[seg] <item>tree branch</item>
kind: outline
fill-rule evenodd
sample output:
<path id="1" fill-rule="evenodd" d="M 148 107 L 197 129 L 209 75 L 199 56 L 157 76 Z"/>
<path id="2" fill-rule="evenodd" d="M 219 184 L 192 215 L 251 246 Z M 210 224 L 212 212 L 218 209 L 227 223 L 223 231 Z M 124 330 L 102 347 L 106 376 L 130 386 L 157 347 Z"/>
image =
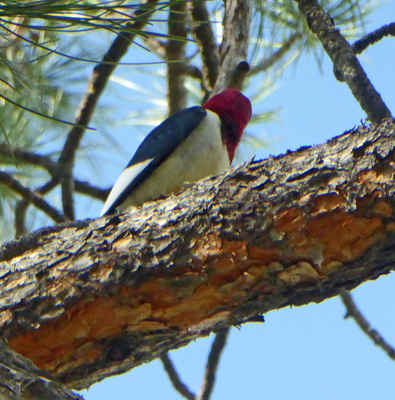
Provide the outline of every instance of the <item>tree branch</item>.
<path id="1" fill-rule="evenodd" d="M 208 359 L 206 367 L 205 374 L 203 382 L 200 393 L 196 400 L 209 400 L 211 396 L 214 387 L 216 376 L 218 366 L 220 357 L 225 347 L 228 335 L 229 335 L 229 327 L 217 333 L 214 340 Z"/>
<path id="2" fill-rule="evenodd" d="M 83 400 L 82 397 L 76 394 L 56 380 L 44 371 L 39 370 L 31 361 L 10 349 L 5 342 L 1 338 L 0 343 L 0 398 L 3 400 Z"/>
<path id="3" fill-rule="evenodd" d="M 240 76 L 239 72 L 245 72 L 244 78 L 247 71 L 244 67 L 247 59 L 250 34 L 251 15 L 252 11 L 252 0 L 229 0 L 225 2 L 225 13 L 223 23 L 223 39 L 220 48 L 220 69 L 216 83 L 212 94 L 216 94 L 229 87 L 241 90 L 242 80 L 234 78 Z"/>
<path id="4" fill-rule="evenodd" d="M 97 102 L 105 87 L 110 76 L 118 63 L 124 55 L 136 36 L 135 30 L 141 30 L 155 10 L 155 6 L 159 0 L 145 0 L 134 13 L 133 18 L 135 22 L 126 24 L 130 31 L 120 33 L 114 41 L 104 57 L 102 62 L 94 68 L 87 90 L 78 110 L 75 119 L 76 126 L 71 129 L 67 137 L 58 161 L 59 175 L 61 180 L 62 190 L 62 200 L 64 213 L 67 218 L 71 220 L 75 219 L 73 193 L 74 187 L 73 170 L 75 155 L 81 140 L 95 109 Z"/>
<path id="5" fill-rule="evenodd" d="M 198 24 L 193 30 L 193 32 L 198 42 L 200 50 L 203 67 L 202 69 L 203 75 L 203 84 L 205 88 L 213 89 L 218 76 L 220 62 L 219 59 L 219 51 L 212 28 L 205 2 L 204 0 L 194 0 L 191 4 L 191 12 L 193 20 Z"/>
<path id="6" fill-rule="evenodd" d="M 17 148 L 14 147 L 10 148 L 7 143 L 0 143 L 0 154 L 7 157 L 15 157 L 16 160 L 21 161 L 30 165 L 41 167 L 45 169 L 52 175 L 56 171 L 57 167 L 56 162 L 52 161 L 50 157 L 38 154 L 31 151 L 28 151 Z"/>
<path id="7" fill-rule="evenodd" d="M 185 69 L 185 75 L 189 76 L 200 81 L 201 82 L 203 81 L 203 77 L 202 72 L 198 67 L 191 65 L 187 65 Z"/>
<path id="8" fill-rule="evenodd" d="M 147 37 L 143 37 L 144 44 L 160 58 L 164 60 L 166 59 L 166 43 L 152 36 L 145 36 Z"/>
<path id="9" fill-rule="evenodd" d="M 383 101 L 380 95 L 375 89 L 371 83 L 349 44 L 335 27 L 332 19 L 320 6 L 316 0 L 296 0 L 300 11 L 305 18 L 310 28 L 317 36 L 333 63 L 334 73 L 337 79 L 342 82 L 346 82 L 354 96 L 362 108 L 366 113 L 369 120 L 374 123 L 378 123 L 385 118 L 392 118 L 391 113 Z"/>
<path id="10" fill-rule="evenodd" d="M 166 48 L 167 72 L 167 81 L 168 115 L 170 116 L 187 107 L 187 94 L 185 86 L 185 78 L 184 74 L 186 54 L 185 50 L 186 46 L 187 32 L 186 33 L 185 23 L 186 3 L 178 0 L 170 0 L 169 7 L 168 29 L 169 37 Z M 171 37 L 176 37 L 180 39 L 176 40 Z"/>
<path id="11" fill-rule="evenodd" d="M 15 236 L 18 237 L 28 234 L 25 223 L 26 211 L 30 204 L 29 200 L 24 198 L 18 202 L 17 206 L 15 210 Z M 38 193 L 42 196 L 50 191 L 56 187 L 57 183 L 56 179 L 51 178 L 47 183 L 40 187 L 34 191 Z"/>
<path id="12" fill-rule="evenodd" d="M 361 329 L 374 343 L 376 345 L 382 349 L 391 359 L 395 361 L 395 349 L 385 341 L 385 340 L 370 324 L 367 320 L 362 314 L 359 310 L 354 301 L 351 294 L 347 290 L 341 290 L 339 295 L 342 301 L 346 308 L 347 312 L 345 318 L 353 318 L 357 324 Z"/>
<path id="13" fill-rule="evenodd" d="M 0 146 L 0 153 L 4 156 L 14 156 L 17 161 L 44 168 L 52 177 L 50 188 L 45 185 L 45 189 L 36 189 L 40 194 L 44 194 L 53 189 L 58 183 L 58 174 L 57 163 L 52 160 L 49 156 L 39 154 L 17 148 L 11 148 L 3 143 Z M 75 191 L 103 201 L 107 198 L 110 189 L 104 189 L 94 186 L 88 182 L 77 180 L 75 180 Z"/>
<path id="14" fill-rule="evenodd" d="M 107 189 L 103 189 L 95 186 L 88 182 L 83 181 L 75 180 L 75 191 L 79 193 L 84 194 L 93 198 L 99 199 L 100 200 L 105 201 L 111 189 L 111 188 Z"/>
<path id="15" fill-rule="evenodd" d="M 29 232 L 28 231 L 26 227 L 26 211 L 28 207 L 29 204 L 30 203 L 23 199 L 19 201 L 18 201 L 16 206 L 15 209 L 14 215 L 15 215 L 14 219 L 15 237 L 23 236 L 27 234 Z"/>
<path id="16" fill-rule="evenodd" d="M 358 40 L 351 46 L 352 50 L 355 54 L 360 54 L 370 46 L 374 44 L 382 39 L 387 36 L 395 36 L 395 23 L 391 23 L 391 24 L 383 26 L 380 28 L 368 34 L 364 37 Z"/>
<path id="17" fill-rule="evenodd" d="M 55 223 L 60 223 L 65 221 L 63 214 L 53 207 L 40 196 L 38 195 L 30 189 L 24 186 L 10 175 L 6 172 L 0 171 L 0 182 L 5 185 L 13 191 L 21 196 L 26 200 L 30 202 L 36 206 L 40 210 L 50 217 Z"/>
<path id="18" fill-rule="evenodd" d="M 6 246 L 2 254 L 0 289 L 0 334 L 4 335 L 13 349 L 29 357 L 41 368 L 55 374 L 62 381 L 76 388 L 84 388 L 112 374 L 121 373 L 208 334 L 248 321 L 273 309 L 321 301 L 391 271 L 395 264 L 395 164 L 395 130 L 392 121 L 376 126 L 362 126 L 315 148 L 306 148 L 262 161 L 250 162 L 216 178 L 207 178 L 164 200 L 148 203 L 123 214 L 47 228 Z"/>
<path id="19" fill-rule="evenodd" d="M 280 61 L 282 61 L 286 53 L 290 51 L 295 43 L 303 36 L 299 33 L 294 33 L 283 43 L 281 47 L 268 57 L 263 59 L 257 64 L 251 67 L 249 74 L 252 75 L 265 71 L 270 68 L 275 64 Z"/>
<path id="20" fill-rule="evenodd" d="M 170 358 L 167 353 L 163 355 L 162 354 L 161 358 L 164 368 L 174 388 L 178 392 L 184 397 L 189 400 L 195 400 L 195 394 L 189 390 L 186 384 L 183 383 Z"/>

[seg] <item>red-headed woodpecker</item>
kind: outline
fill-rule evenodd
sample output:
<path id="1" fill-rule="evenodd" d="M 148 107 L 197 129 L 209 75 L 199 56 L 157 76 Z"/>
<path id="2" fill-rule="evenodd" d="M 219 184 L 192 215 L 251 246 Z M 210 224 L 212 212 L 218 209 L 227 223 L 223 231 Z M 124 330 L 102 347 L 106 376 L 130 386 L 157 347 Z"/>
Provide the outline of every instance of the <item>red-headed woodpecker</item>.
<path id="1" fill-rule="evenodd" d="M 202 107 L 197 106 L 182 110 L 164 121 L 149 134 L 140 145 L 135 154 L 115 183 L 107 199 L 101 212 L 101 216 L 113 213 L 117 209 L 122 210 L 131 205 L 137 206 L 166 194 L 180 190 L 186 182 L 195 182 L 208 176 L 220 174 L 230 166 L 234 157 L 235 150 L 239 143 L 244 129 L 250 120 L 252 111 L 249 99 L 235 89 L 228 89 L 210 98 Z"/>

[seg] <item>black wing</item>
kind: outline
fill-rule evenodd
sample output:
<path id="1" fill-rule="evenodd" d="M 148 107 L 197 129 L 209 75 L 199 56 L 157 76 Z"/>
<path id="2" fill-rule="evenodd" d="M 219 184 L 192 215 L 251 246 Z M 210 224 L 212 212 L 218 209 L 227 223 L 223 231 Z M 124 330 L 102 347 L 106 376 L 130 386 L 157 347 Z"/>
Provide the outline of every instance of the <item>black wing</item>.
<path id="1" fill-rule="evenodd" d="M 135 176 L 128 176 L 127 182 L 121 182 L 122 178 L 122 173 L 116 182 L 103 208 L 101 215 L 109 214 L 113 213 L 118 206 L 164 161 L 168 158 L 171 153 L 196 129 L 208 112 L 203 108 L 197 106 L 180 111 L 167 119 L 149 133 L 139 147 L 131 160 L 123 172 L 141 163 L 151 160 L 142 170 L 138 170 Z M 110 198 L 112 199 L 108 205 Z"/>

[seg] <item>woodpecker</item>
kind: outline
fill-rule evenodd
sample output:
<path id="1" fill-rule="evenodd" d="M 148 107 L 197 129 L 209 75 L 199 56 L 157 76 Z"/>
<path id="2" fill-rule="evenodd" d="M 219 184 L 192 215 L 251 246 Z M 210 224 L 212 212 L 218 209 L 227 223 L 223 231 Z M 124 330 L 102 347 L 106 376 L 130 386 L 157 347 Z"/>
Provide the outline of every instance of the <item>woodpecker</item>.
<path id="1" fill-rule="evenodd" d="M 107 199 L 101 212 L 101 216 L 111 214 L 117 210 L 123 210 L 131 205 L 138 206 L 146 202 L 180 190 L 186 182 L 195 182 L 208 176 L 220 174 L 230 166 L 234 157 L 235 150 L 240 142 L 243 132 L 251 117 L 252 112 L 250 100 L 235 89 L 228 89 L 209 99 L 202 107 L 196 106 L 182 110 L 167 119 L 149 133 L 139 147 L 131 160 L 115 183 Z"/>

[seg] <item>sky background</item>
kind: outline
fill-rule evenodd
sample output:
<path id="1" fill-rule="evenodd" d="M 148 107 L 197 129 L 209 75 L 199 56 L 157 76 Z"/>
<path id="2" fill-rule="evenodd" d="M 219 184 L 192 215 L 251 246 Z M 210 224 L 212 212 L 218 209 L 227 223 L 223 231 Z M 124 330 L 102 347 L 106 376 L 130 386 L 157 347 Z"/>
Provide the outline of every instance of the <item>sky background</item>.
<path id="1" fill-rule="evenodd" d="M 339 298 L 333 298 L 322 303 L 273 311 L 265 315 L 266 324 L 249 323 L 232 330 L 218 370 L 217 380 L 212 399 L 277 400 L 294 399 L 347 400 L 387 400 L 395 398 L 395 364 L 362 333 L 352 319 L 344 320 L 345 310 Z M 302 56 L 297 65 L 285 71 L 275 91 L 254 107 L 257 112 L 281 106 L 278 122 L 247 128 L 249 132 L 262 137 L 267 144 L 266 148 L 243 150 L 241 162 L 255 153 L 258 159 L 296 149 L 301 146 L 319 144 L 358 125 L 366 118 L 346 84 L 336 81 L 332 73 L 332 65 L 325 54 L 321 73 L 312 54 Z M 107 379 L 82 392 L 86 400 L 175 399 L 183 398 L 172 388 L 159 360 L 135 369 L 124 375 Z M 395 347 L 394 274 L 364 284 L 352 292 L 360 309 L 379 332 Z M 381 94 L 388 107 L 395 113 L 395 38 L 386 38 L 363 53 L 359 58 L 372 83 Z M 183 379 L 193 391 L 198 392 L 213 336 L 199 340 L 182 349 L 170 353 Z M 129 143 L 120 155 L 109 155 L 107 161 L 114 157 L 104 177 L 110 187 L 134 152 L 143 136 L 149 132 L 149 127 L 138 131 L 138 135 L 131 135 L 131 125 L 124 125 L 115 127 L 102 125 L 101 129 L 121 143 Z M 138 93 L 113 81 L 107 91 L 115 95 L 110 100 L 102 99 L 102 105 L 115 101 L 120 115 L 125 115 L 135 107 L 144 107 L 144 102 L 137 105 Z M 395 21 L 395 2 L 387 1 L 367 18 L 366 32 Z M 94 203 L 83 207 L 79 218 L 96 217 L 102 205 Z M 119 67 L 116 72 L 118 78 L 126 79 L 136 72 L 132 67 Z M 136 56 L 132 49 L 124 61 L 134 61 Z M 160 93 L 160 87 L 154 84 L 146 90 Z"/>

